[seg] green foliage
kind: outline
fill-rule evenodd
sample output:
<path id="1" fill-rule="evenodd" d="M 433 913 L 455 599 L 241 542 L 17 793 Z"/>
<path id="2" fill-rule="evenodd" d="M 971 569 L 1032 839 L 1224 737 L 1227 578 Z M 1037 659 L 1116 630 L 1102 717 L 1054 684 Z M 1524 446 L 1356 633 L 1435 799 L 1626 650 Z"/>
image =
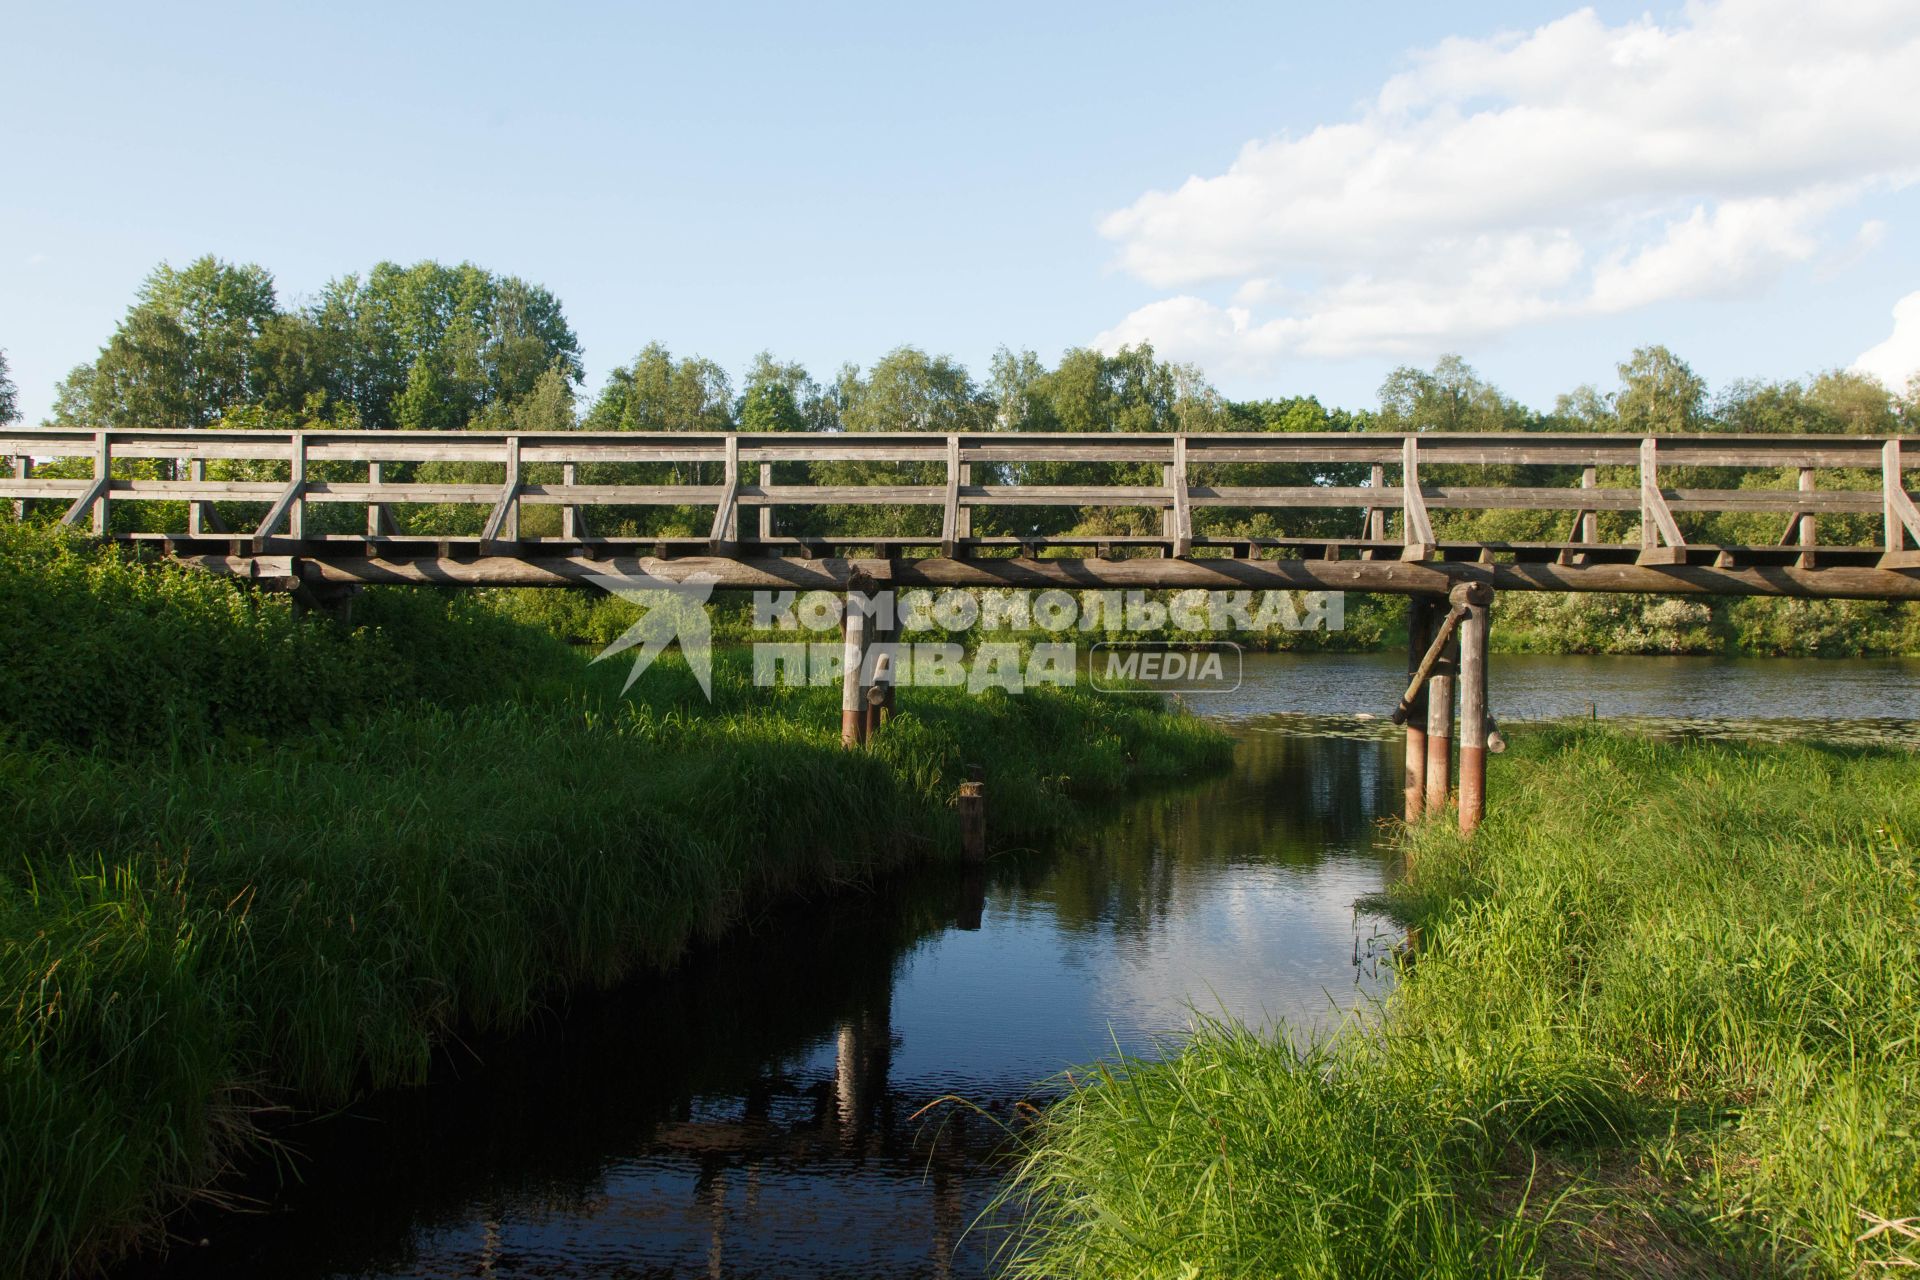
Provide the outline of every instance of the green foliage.
<path id="1" fill-rule="evenodd" d="M 0 523 L 0 802 L 8 811 L 9 866 L 0 873 L 0 995 L 11 1010 L 0 1073 L 0 1275 L 45 1274 L 108 1258 L 155 1226 L 155 1214 L 205 1185 L 254 1137 L 253 1108 L 330 1101 L 422 1078 L 437 1042 L 464 1029 L 518 1027 L 569 983 L 607 983 L 664 963 L 775 893 L 840 883 L 958 851 L 950 799 L 968 764 L 982 763 L 995 793 L 995 840 L 1031 838 L 1072 821 L 1076 795 L 1224 763 L 1226 739 L 1197 721 L 1143 704 L 1057 689 L 972 700 L 958 690 L 901 690 L 897 718 L 866 752 L 838 745 L 838 688 L 755 688 L 745 654 L 720 654 L 709 704 L 681 663 L 661 662 L 623 699 L 621 664 L 593 666 L 514 614 L 560 631 L 571 606 L 590 630 L 617 622 L 622 602 L 587 607 L 575 593 L 364 592 L 349 628 L 233 583 L 148 564 L 56 531 Z"/>
<path id="2" fill-rule="evenodd" d="M 5 350 L 0 348 L 0 427 L 16 421 L 21 417 L 18 407 L 17 389 L 10 376 Z"/>
<path id="3" fill-rule="evenodd" d="M 61 530 L 0 521 L 0 634 L 9 638 L 0 666 L 0 726 L 24 743 L 55 743 L 122 751 L 157 746 L 196 748 L 220 740 L 276 736 L 400 701 L 465 699 L 476 688 L 507 688 L 544 676 L 563 656 L 550 641 L 491 615 L 479 601 L 458 592 L 368 591 L 356 604 L 352 631 L 323 617 L 297 621 L 290 598 L 169 564 L 144 564 L 129 553 Z"/>
<path id="4" fill-rule="evenodd" d="M 1915 1264 L 1914 1238 L 1869 1227 L 1920 1211 L 1920 1136 L 1912 1127 L 1920 1077 L 1920 815 L 1910 753 L 1640 740 L 1607 733 L 1553 730 L 1522 734 L 1493 772 L 1488 824 L 1469 842 L 1435 824 L 1412 839 L 1412 873 L 1390 902 L 1419 932 L 1419 952 L 1382 1010 L 1307 1048 L 1208 1023 L 1164 1062 L 1131 1061 L 1076 1077 L 1036 1132 L 1011 1197 L 1027 1216 L 1010 1273 L 1019 1276 L 1458 1276 L 1568 1274 L 1863 1274 Z"/>

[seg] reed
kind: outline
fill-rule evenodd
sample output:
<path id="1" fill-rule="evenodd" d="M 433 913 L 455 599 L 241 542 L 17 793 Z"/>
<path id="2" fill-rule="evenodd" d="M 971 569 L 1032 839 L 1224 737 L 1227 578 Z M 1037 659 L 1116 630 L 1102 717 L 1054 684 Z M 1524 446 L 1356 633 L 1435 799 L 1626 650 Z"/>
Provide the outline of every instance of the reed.
<path id="1" fill-rule="evenodd" d="M 1014 1224 L 1006 1258 L 1011 1276 L 1354 1276 L 1864 1274 L 1916 1265 L 1920 1185 L 1920 804 L 1907 751 L 1652 740 L 1595 730 L 1524 731 L 1494 774 L 1488 822 L 1470 843 L 1435 826 L 1409 838 L 1410 873 L 1386 904 L 1419 931 L 1420 950 L 1383 1006 L 1307 1048 L 1209 1020 L 1160 1061 L 1124 1061 L 1079 1075 L 1033 1133 L 997 1219 Z"/>

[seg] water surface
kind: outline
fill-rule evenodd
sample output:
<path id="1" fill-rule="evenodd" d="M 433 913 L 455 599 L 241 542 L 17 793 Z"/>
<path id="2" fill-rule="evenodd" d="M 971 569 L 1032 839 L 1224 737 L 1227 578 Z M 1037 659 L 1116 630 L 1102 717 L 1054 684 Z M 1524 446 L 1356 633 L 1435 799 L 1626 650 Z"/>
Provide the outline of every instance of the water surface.
<path id="1" fill-rule="evenodd" d="M 256 1215 L 199 1215 L 163 1270 L 179 1276 L 975 1276 L 987 1272 L 993 1238 L 966 1229 L 993 1194 L 1007 1127 L 1049 1094 L 1061 1070 L 1118 1052 L 1153 1053 L 1176 1038 L 1197 1008 L 1305 1036 L 1357 1015 L 1380 985 L 1391 929 L 1353 906 L 1393 874 L 1379 823 L 1399 802 L 1399 752 L 1383 722 L 1405 677 L 1399 657 L 1251 655 L 1238 691 L 1189 697 L 1189 706 L 1230 723 L 1238 743 L 1230 771 L 1120 805 L 1056 850 L 1003 853 L 979 876 L 937 875 L 773 911 L 659 979 L 573 1000 L 524 1035 L 453 1049 L 432 1087 L 381 1096 L 291 1133 L 305 1178 Z M 1920 663 L 1494 657 L 1493 706 L 1505 722 L 1570 716 L 1793 723 L 1801 731 L 1914 737 L 1920 717 Z"/>

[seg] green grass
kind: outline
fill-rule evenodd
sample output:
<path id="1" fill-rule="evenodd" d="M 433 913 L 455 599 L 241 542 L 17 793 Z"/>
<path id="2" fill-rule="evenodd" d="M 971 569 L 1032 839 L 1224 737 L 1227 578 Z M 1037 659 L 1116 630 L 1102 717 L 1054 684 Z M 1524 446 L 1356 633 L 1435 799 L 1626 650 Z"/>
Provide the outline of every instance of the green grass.
<path id="1" fill-rule="evenodd" d="M 0 686 L 26 695 L 0 716 L 0 797 L 9 815 L 0 892 L 0 991 L 10 1008 L 0 1067 L 0 1275 L 54 1274 L 149 1239 L 161 1213 L 207 1187 L 257 1139 L 261 1108 L 331 1104 L 369 1088 L 422 1081 L 437 1043 L 464 1030 L 516 1028 L 568 984 L 611 983 L 662 965 L 775 894 L 815 891 L 958 853 L 951 797 L 968 764 L 985 766 L 994 841 L 1037 839 L 1073 818 L 1078 795 L 1224 763 L 1227 742 L 1201 723 L 1124 700 L 1046 689 L 1015 697 L 903 689 L 897 716 L 868 751 L 839 747 L 838 689 L 754 689 L 744 655 L 721 656 L 709 705 L 682 664 L 664 662 L 623 699 L 624 663 L 592 668 L 560 643 L 457 598 L 368 592 L 350 629 L 317 617 L 297 625 L 280 601 L 62 538 L 0 558 Z M 67 608 L 99 626 L 40 635 Z M 221 663 L 174 651 L 204 644 Z"/>
<path id="2" fill-rule="evenodd" d="M 1412 876 L 1389 894 L 1390 907 L 1419 929 L 1420 950 L 1382 1009 L 1304 1051 L 1214 1022 L 1162 1062 L 1130 1061 L 1084 1073 L 1033 1132 L 1001 1216 L 1025 1218 L 1009 1239 L 1012 1276 L 1875 1275 L 1920 1259 L 1920 812 L 1914 757 L 1904 752 L 1649 741 L 1592 730 L 1519 733 L 1515 752 L 1494 762 L 1489 821 L 1472 843 L 1435 827 L 1411 839 Z"/>

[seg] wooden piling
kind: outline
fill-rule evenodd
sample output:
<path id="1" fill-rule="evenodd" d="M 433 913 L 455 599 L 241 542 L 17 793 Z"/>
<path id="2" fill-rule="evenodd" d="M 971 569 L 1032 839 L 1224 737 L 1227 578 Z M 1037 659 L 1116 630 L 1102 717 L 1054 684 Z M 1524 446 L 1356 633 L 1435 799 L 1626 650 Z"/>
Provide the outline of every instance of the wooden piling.
<path id="1" fill-rule="evenodd" d="M 1423 814 L 1427 752 L 1426 730 L 1427 695 L 1424 685 L 1414 695 L 1406 721 L 1405 754 L 1405 820 L 1410 825 L 1419 822 Z M 1432 605 L 1426 597 L 1410 596 L 1406 610 L 1408 637 L 1408 669 L 1410 677 L 1415 673 L 1429 644 L 1429 631 L 1433 616 Z"/>
<path id="2" fill-rule="evenodd" d="M 843 612 L 843 656 L 842 747 L 857 747 L 865 741 L 867 703 L 862 682 L 868 636 L 864 592 L 851 588 L 845 596 Z"/>
<path id="3" fill-rule="evenodd" d="M 1443 655 L 1435 665 L 1427 683 L 1427 716 L 1425 782 L 1423 813 L 1427 818 L 1443 814 L 1449 802 L 1451 790 L 1455 677 L 1458 662 L 1459 642 L 1457 633 L 1449 640 Z"/>
<path id="4" fill-rule="evenodd" d="M 1487 697 L 1487 668 L 1491 589 L 1481 582 L 1457 586 L 1450 595 L 1455 606 L 1466 606 L 1468 613 L 1460 628 L 1460 675 L 1459 826 L 1462 834 L 1472 834 L 1479 826 L 1484 813 L 1485 791 L 1485 766 L 1490 722 Z"/>
<path id="5" fill-rule="evenodd" d="M 986 855 L 986 822 L 983 771 L 977 766 L 969 766 L 969 779 L 960 785 L 957 801 L 957 807 L 960 824 L 963 860 L 967 863 L 976 865 L 984 862 Z"/>

